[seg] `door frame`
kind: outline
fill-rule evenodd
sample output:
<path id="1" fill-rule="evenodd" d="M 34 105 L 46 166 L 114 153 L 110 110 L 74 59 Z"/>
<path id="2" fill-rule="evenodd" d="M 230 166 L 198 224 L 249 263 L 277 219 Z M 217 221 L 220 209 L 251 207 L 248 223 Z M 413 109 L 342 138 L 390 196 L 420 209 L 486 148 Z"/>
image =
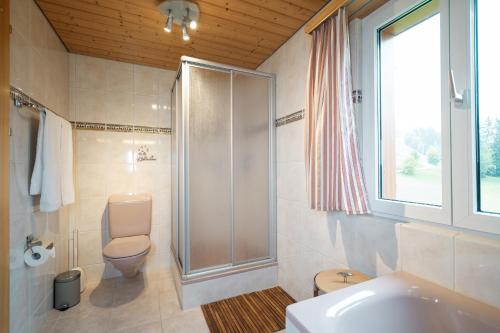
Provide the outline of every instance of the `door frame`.
<path id="1" fill-rule="evenodd" d="M 0 332 L 9 332 L 9 159 L 9 101 L 10 87 L 9 74 L 10 70 L 9 63 L 10 13 L 9 0 L 0 0 L 0 104 Z"/>

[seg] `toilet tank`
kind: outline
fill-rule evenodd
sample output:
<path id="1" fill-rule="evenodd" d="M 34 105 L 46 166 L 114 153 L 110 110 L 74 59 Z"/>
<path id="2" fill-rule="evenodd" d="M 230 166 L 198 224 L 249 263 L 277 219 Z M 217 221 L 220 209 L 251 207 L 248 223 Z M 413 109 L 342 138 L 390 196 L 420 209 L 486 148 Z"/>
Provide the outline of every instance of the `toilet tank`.
<path id="1" fill-rule="evenodd" d="M 144 235 L 149 235 L 151 231 L 152 207 L 152 198 L 150 194 L 145 193 L 141 194 L 115 194 L 110 196 L 108 200 L 109 231 L 111 238 Z"/>

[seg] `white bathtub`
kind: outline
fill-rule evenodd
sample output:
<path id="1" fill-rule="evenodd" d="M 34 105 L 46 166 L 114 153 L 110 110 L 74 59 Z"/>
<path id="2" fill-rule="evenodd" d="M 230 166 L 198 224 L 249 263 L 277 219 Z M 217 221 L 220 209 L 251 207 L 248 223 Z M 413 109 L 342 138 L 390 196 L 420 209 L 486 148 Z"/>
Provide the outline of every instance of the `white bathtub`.
<path id="1" fill-rule="evenodd" d="M 286 312 L 286 333 L 323 333 L 428 333 L 487 333 L 500 332 L 500 309 L 482 303 L 406 273 L 398 272 L 371 280 L 357 285 L 288 306 Z"/>

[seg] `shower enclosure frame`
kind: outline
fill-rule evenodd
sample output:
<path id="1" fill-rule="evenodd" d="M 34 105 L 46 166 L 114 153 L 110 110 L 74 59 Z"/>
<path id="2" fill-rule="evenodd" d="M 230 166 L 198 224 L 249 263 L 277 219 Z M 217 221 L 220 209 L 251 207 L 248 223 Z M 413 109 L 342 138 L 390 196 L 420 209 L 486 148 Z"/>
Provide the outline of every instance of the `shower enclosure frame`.
<path id="1" fill-rule="evenodd" d="M 172 207 L 171 211 L 172 219 L 172 237 L 171 250 L 183 281 L 196 280 L 225 275 L 255 269 L 277 265 L 277 232 L 276 199 L 276 157 L 275 100 L 275 74 L 268 73 L 232 66 L 190 57 L 183 56 L 171 90 L 171 104 L 176 103 L 177 97 L 173 94 L 180 94 L 176 89 L 177 82 L 181 78 L 181 108 L 180 112 L 176 110 L 176 115 L 181 115 L 180 124 L 182 128 L 182 133 L 180 137 L 176 137 L 176 147 L 171 149 L 176 149 L 176 170 L 172 169 L 172 178 L 175 173 L 177 178 L 176 187 L 172 184 L 172 191 L 177 193 L 177 223 L 174 219 L 174 193 L 171 197 Z M 231 225 L 231 263 L 222 265 L 190 271 L 190 234 L 189 201 L 190 194 L 189 183 L 189 110 L 189 83 L 190 67 L 195 67 L 224 72 L 230 74 L 230 149 L 230 167 Z M 269 209 L 268 216 L 269 222 L 268 229 L 268 256 L 241 262 L 235 263 L 234 204 L 234 188 L 233 129 L 234 125 L 233 120 L 233 81 L 234 73 L 240 73 L 269 79 L 268 86 L 268 194 L 269 201 L 268 205 Z M 184 230 L 182 237 L 180 234 L 180 209 L 184 210 Z M 180 238 L 183 237 L 184 250 L 180 250 Z M 181 208 L 180 198 L 182 194 L 184 198 L 184 204 Z M 177 237 L 177 249 L 174 245 L 173 237 Z M 182 167 L 179 156 L 182 151 L 183 162 Z M 183 180 L 178 176 L 182 168 Z M 185 192 L 180 191 L 181 181 Z M 177 232 L 173 232 L 175 222 L 177 227 Z"/>

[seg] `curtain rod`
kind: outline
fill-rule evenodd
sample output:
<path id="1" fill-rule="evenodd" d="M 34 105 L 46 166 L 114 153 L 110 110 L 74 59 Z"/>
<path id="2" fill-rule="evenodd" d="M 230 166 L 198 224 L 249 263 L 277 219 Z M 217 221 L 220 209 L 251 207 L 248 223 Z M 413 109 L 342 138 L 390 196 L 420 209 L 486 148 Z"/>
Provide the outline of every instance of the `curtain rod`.
<path id="1" fill-rule="evenodd" d="M 314 30 L 326 20 L 337 12 L 341 8 L 347 5 L 347 4 L 353 0 L 333 0 L 324 6 L 319 13 L 318 13 L 305 25 L 304 30 L 307 34 L 311 34 Z"/>
<path id="2" fill-rule="evenodd" d="M 46 110 L 50 111 L 69 122 L 71 122 L 67 118 L 52 110 L 48 108 L 39 102 L 32 98 L 21 90 L 13 86 L 10 86 L 10 96 L 14 102 L 14 104 L 17 108 L 26 107 L 36 111 L 41 112 Z"/>

